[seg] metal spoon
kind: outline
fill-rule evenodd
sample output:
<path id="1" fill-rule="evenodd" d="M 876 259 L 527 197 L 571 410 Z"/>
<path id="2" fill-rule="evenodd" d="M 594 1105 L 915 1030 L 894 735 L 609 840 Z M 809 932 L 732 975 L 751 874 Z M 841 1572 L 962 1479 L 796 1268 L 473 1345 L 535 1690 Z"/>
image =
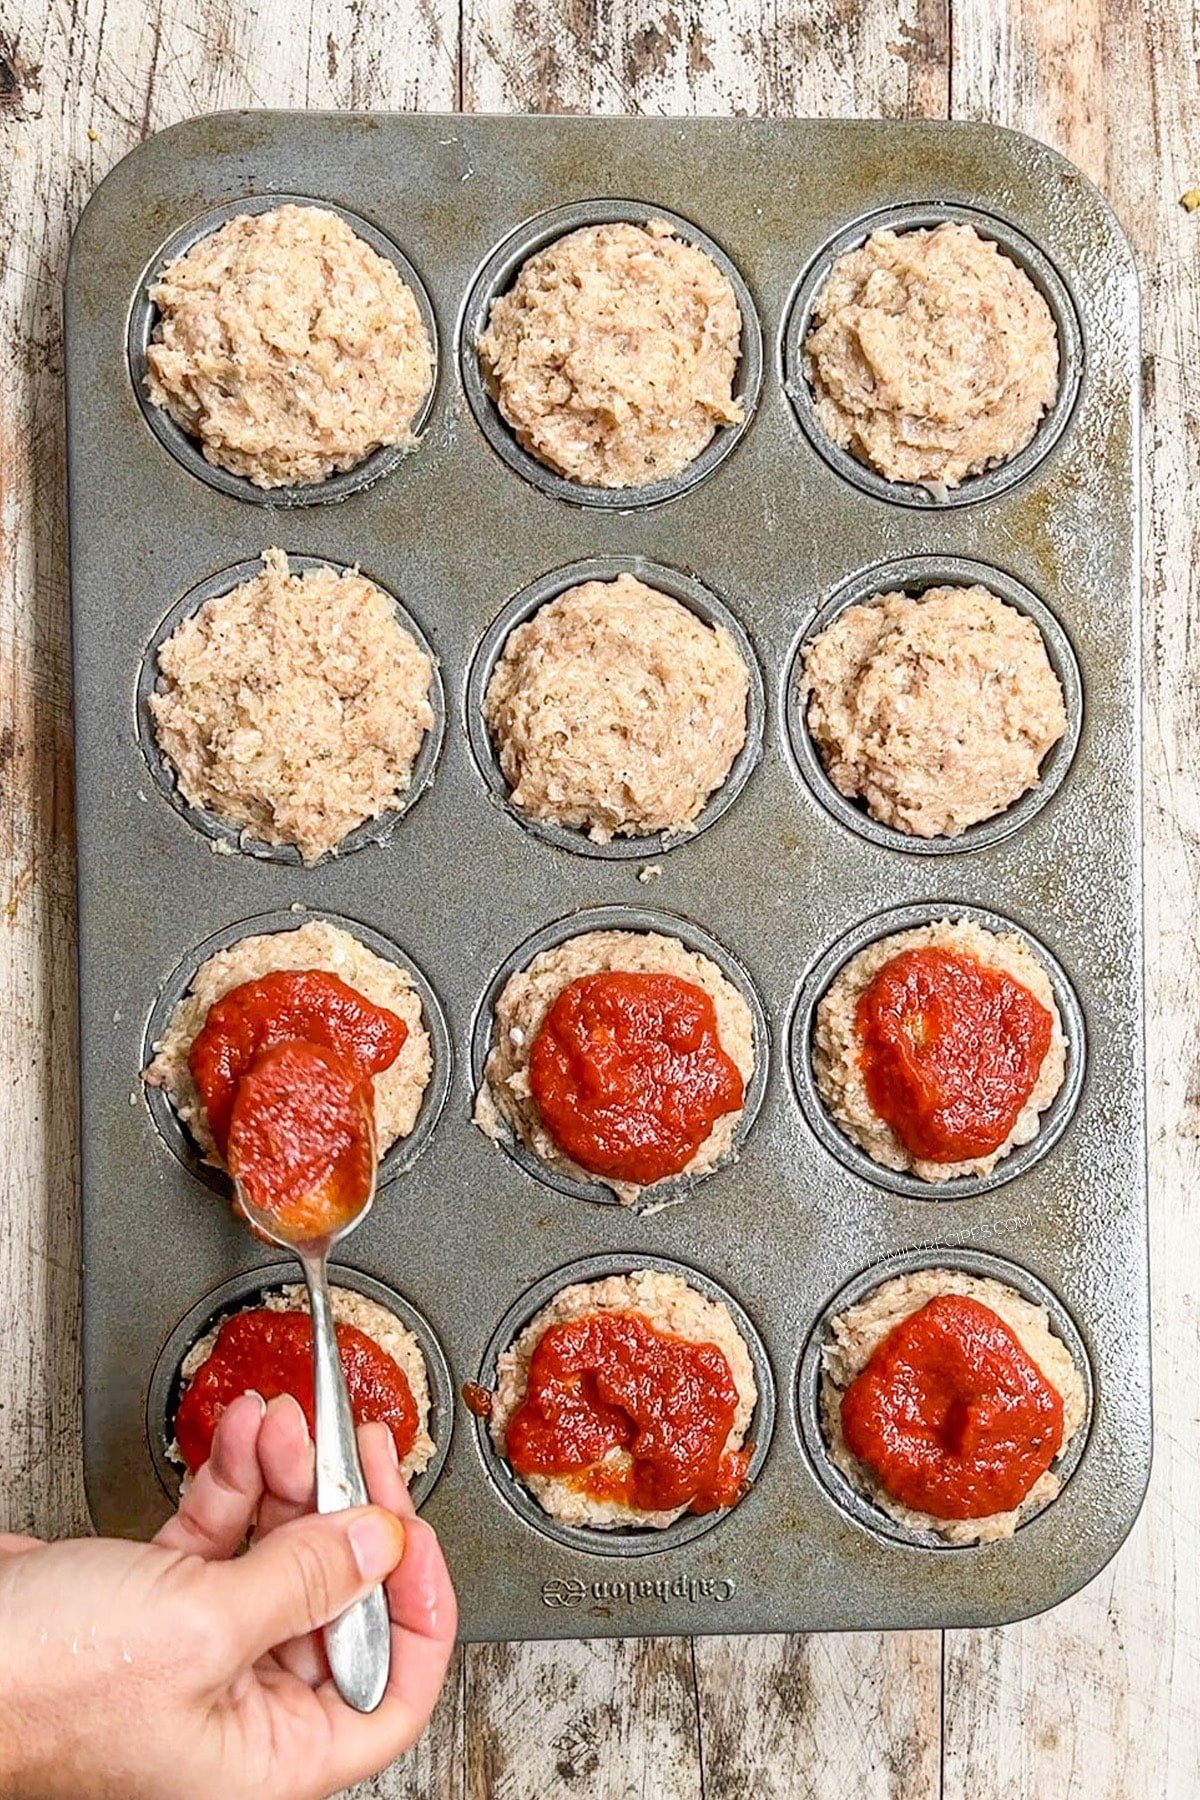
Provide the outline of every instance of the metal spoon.
<path id="1" fill-rule="evenodd" d="M 356 1227 L 372 1206 L 376 1188 L 377 1149 L 372 1104 L 363 1097 L 360 1101 L 371 1176 L 361 1207 L 333 1231 L 318 1237 L 306 1238 L 289 1232 L 285 1221 L 255 1205 L 235 1175 L 234 1184 L 238 1204 L 248 1222 L 267 1239 L 293 1253 L 301 1263 L 310 1299 L 314 1351 L 316 1506 L 320 1514 L 368 1503 L 369 1498 L 358 1454 L 354 1423 L 337 1346 L 328 1285 L 327 1262 L 331 1250 Z M 390 1672 L 390 1622 L 384 1589 L 378 1585 L 325 1628 L 324 1641 L 331 1672 L 340 1696 L 363 1714 L 373 1711 L 383 1698 Z"/>

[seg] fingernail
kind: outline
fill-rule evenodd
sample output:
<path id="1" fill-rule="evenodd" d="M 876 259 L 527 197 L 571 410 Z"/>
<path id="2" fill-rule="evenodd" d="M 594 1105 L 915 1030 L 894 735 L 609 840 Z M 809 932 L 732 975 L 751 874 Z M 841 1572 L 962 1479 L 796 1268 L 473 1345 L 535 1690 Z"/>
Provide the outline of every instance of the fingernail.
<path id="1" fill-rule="evenodd" d="M 257 1402 L 260 1418 L 265 1416 L 267 1409 L 267 1404 L 265 1398 L 257 1390 L 249 1389 L 246 1392 L 247 1397 L 251 1397 Z"/>
<path id="2" fill-rule="evenodd" d="M 382 1581 L 400 1562 L 404 1546 L 404 1530 L 397 1518 L 379 1511 L 372 1511 L 355 1520 L 349 1531 L 351 1548 L 360 1573 L 365 1580 Z"/>
<path id="3" fill-rule="evenodd" d="M 390 1456 L 394 1466 L 398 1469 L 400 1468 L 400 1460 L 398 1448 L 393 1431 L 387 1427 L 387 1443 Z"/>

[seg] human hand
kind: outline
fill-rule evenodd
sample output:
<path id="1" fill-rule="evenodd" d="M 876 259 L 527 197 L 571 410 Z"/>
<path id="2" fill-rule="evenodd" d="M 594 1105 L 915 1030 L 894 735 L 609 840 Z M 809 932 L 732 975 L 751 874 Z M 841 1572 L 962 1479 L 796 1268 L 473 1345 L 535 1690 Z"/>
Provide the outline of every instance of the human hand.
<path id="1" fill-rule="evenodd" d="M 94 1539 L 51 1544 L 0 1535 L 0 1795 L 5 1800 L 275 1800 L 318 1800 L 384 1766 L 415 1741 L 433 1710 L 454 1642 L 457 1603 L 433 1529 L 416 1518 L 385 1425 L 361 1427 L 358 1440 L 372 1506 L 319 1517 L 312 1513 L 312 1446 L 296 1403 L 245 1395 L 226 1410 L 214 1439 L 212 1455 L 153 1544 Z M 361 1716 L 342 1702 L 329 1678 L 319 1628 L 384 1579 L 392 1622 L 391 1680 L 375 1713 Z M 249 1530 L 254 1538 L 247 1555 L 233 1560 Z"/>

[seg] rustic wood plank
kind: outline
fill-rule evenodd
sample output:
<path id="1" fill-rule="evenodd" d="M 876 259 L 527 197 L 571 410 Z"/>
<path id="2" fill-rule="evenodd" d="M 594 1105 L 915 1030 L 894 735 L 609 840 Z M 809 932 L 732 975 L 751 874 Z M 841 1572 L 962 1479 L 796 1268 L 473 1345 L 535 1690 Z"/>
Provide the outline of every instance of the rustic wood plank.
<path id="1" fill-rule="evenodd" d="M 0 1020 L 0 1284 L 5 1324 L 0 1331 L 0 1528 L 60 1534 L 89 1529 L 79 1459 L 79 1279 L 77 1235 L 73 839 L 59 295 L 70 231 L 89 194 L 109 167 L 148 133 L 192 114 L 236 106 L 454 107 L 458 90 L 458 14 L 455 0 L 314 0 L 301 18 L 282 0 L 208 0 L 200 9 L 177 0 L 144 8 L 130 0 L 84 0 L 69 11 L 46 1 L 24 7 L 19 36 L 0 34 L 0 641 Z M 461 1661 L 421 1746 L 362 1792 L 379 1800 L 457 1799 L 462 1789 Z"/>
<path id="2" fill-rule="evenodd" d="M 650 12 L 625 0 L 583 5 L 574 0 L 464 0 L 463 101 L 471 109 L 702 114 L 944 114 L 948 103 L 948 13 L 941 0 L 875 0 L 866 5 L 759 6 L 744 0 L 719 8 L 690 0 Z M 941 1646 L 936 1633 L 882 1637 L 699 1639 L 694 1646 L 705 1798 L 844 1795 L 848 1787 L 868 1795 L 937 1793 Z M 494 1791 L 523 1797 L 541 1793 L 548 1770 L 535 1750 L 516 1763 L 519 1741 L 505 1753 L 490 1722 L 560 1659 L 539 1647 L 503 1653 L 507 1680 L 497 1695 L 475 1697 L 468 1674 L 468 1792 L 472 1800 Z M 626 1697 L 609 1730 L 618 1745 L 629 1729 L 629 1707 L 644 1711 L 645 1692 L 618 1686 L 629 1667 L 629 1645 L 595 1646 L 596 1666 L 608 1668 L 606 1692 Z M 657 1764 L 658 1781 L 672 1780 L 671 1788 L 620 1787 L 616 1792 L 691 1793 L 692 1767 L 675 1756 Z M 564 1690 L 570 1675 L 544 1691 L 552 1736 L 566 1727 Z M 486 1786 L 492 1768 L 503 1771 L 505 1787 Z"/>
<path id="3" fill-rule="evenodd" d="M 691 1660 L 687 1639 L 603 1640 L 579 1645 L 556 1643 L 478 1646 L 468 1650 L 465 1698 L 465 1800 L 529 1800 L 550 1794 L 559 1800 L 698 1800 L 703 1795 Z"/>
<path id="4" fill-rule="evenodd" d="M 770 115 L 944 113 L 947 100 L 947 7 L 944 0 L 868 0 L 862 5 L 823 0 L 799 7 L 788 0 L 732 0 L 720 6 L 687 0 L 649 9 L 633 0 L 463 0 L 463 92 L 465 109 L 481 111 Z"/>
<path id="5" fill-rule="evenodd" d="M 696 1653 L 704 1771 L 704 1800 L 788 1800 L 853 1795 L 859 1800 L 915 1800 L 938 1794 L 941 1694 L 938 1633 L 893 1633 L 696 1641 Z"/>
<path id="6" fill-rule="evenodd" d="M 1151 1219 L 1154 1282 L 1156 1450 L 1150 1497 L 1126 1547 L 1085 1593 L 1043 1617 L 1001 1632 L 947 1634 L 945 1800 L 1010 1800 L 1049 1793 L 1061 1800 L 1172 1800 L 1197 1794 L 1196 1747 L 1200 1740 L 1200 1569 L 1194 1513 L 1200 1473 L 1196 1432 L 1196 1371 L 1200 1363 L 1200 1261 L 1196 1196 L 1200 1166 L 1200 1084 L 1197 1079 L 1200 985 L 1194 936 L 1200 868 L 1200 804 L 1194 774 L 1200 749 L 1200 722 L 1194 698 L 1194 622 L 1200 600 L 1200 522 L 1187 496 L 1200 448 L 1200 219 L 1181 210 L 1178 196 L 1200 183 L 1198 16 L 1186 7 L 1142 8 L 1123 0 L 1053 0 L 999 14 L 985 3 L 960 1 L 955 8 L 953 90 L 955 116 L 996 118 L 1054 143 L 1101 183 L 1134 241 L 1143 277 L 1146 425 L 1145 651 Z"/>

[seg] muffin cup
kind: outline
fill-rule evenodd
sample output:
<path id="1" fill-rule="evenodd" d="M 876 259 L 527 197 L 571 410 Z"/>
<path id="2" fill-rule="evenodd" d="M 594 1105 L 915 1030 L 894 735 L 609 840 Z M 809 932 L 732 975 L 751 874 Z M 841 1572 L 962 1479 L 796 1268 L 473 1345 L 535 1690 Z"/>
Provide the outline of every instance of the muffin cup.
<path id="1" fill-rule="evenodd" d="M 565 1287 L 644 1269 L 676 1275 L 706 1297 L 726 1305 L 749 1353 L 759 1394 L 746 1439 L 754 1445 L 747 1476 L 752 1485 L 761 1473 L 769 1452 L 775 1419 L 775 1383 L 765 1346 L 754 1322 L 727 1289 L 689 1265 L 653 1254 L 626 1253 L 588 1257 L 547 1274 L 517 1299 L 495 1328 L 484 1354 L 476 1381 L 490 1393 L 496 1389 L 498 1359 L 535 1315 Z M 486 1472 L 497 1494 L 520 1518 L 543 1536 L 564 1547 L 604 1557 L 645 1556 L 689 1544 L 720 1525 L 734 1508 L 707 1514 L 685 1514 L 665 1528 L 626 1526 L 611 1529 L 568 1525 L 551 1517 L 494 1447 L 488 1418 L 474 1417 L 476 1444 Z M 737 1504 L 747 1505 L 751 1495 Z"/>
<path id="2" fill-rule="evenodd" d="M 557 849 L 601 860 L 654 860 L 688 844 L 722 817 L 734 804 L 762 757 L 765 713 L 764 685 L 759 662 L 745 629 L 729 608 L 696 578 L 643 557 L 614 555 L 589 557 L 546 574 L 509 601 L 479 642 L 472 658 L 466 693 L 467 728 L 475 761 L 490 793 L 526 831 Z M 729 633 L 747 669 L 746 739 L 723 783 L 711 793 L 696 820 L 681 832 L 621 835 L 602 843 L 593 841 L 585 830 L 527 816 L 511 803 L 509 787 L 484 716 L 484 701 L 491 678 L 513 630 L 535 616 L 542 607 L 577 585 L 591 581 L 611 581 L 625 573 L 676 600 L 709 625 L 720 625 Z"/>
<path id="3" fill-rule="evenodd" d="M 491 447 L 508 467 L 553 499 L 617 513 L 652 507 L 686 494 L 709 476 L 732 453 L 750 425 L 759 398 L 763 371 L 762 333 L 753 299 L 740 271 L 718 244 L 690 221 L 666 208 L 646 202 L 607 199 L 566 204 L 529 220 L 503 239 L 479 270 L 468 293 L 459 325 L 459 365 L 469 407 Z M 730 281 L 742 318 L 741 354 L 734 377 L 733 395 L 742 402 L 744 417 L 741 423 L 717 427 L 711 440 L 689 464 L 670 477 L 635 487 L 611 488 L 577 482 L 560 475 L 523 447 L 502 416 L 482 371 L 477 345 L 486 329 L 493 302 L 510 289 L 528 258 L 571 232 L 584 227 L 623 222 L 644 225 L 653 218 L 665 221 L 680 239 L 702 250 Z"/>
<path id="4" fill-rule="evenodd" d="M 417 447 L 415 443 L 381 446 L 352 468 L 332 474 L 320 483 L 264 488 L 205 459 L 199 440 L 185 431 L 165 409 L 151 402 L 147 389 L 148 353 L 159 314 L 148 289 L 160 278 L 164 268 L 235 217 L 261 214 L 288 205 L 312 207 L 337 215 L 372 249 L 393 265 L 414 296 L 432 351 L 430 386 L 411 423 L 412 438 L 417 441 L 431 413 L 438 382 L 438 333 L 433 307 L 420 275 L 392 239 L 365 218 L 329 200 L 287 193 L 272 193 L 230 200 L 203 213 L 173 235 L 160 247 L 140 278 L 129 313 L 126 350 L 130 376 L 141 413 L 155 437 L 183 468 L 223 495 L 262 506 L 289 508 L 339 502 L 369 487 L 398 468 Z"/>
<path id="5" fill-rule="evenodd" d="M 930 1269 L 945 1268 L 1005 1284 L 1036 1305 L 1046 1308 L 1053 1333 L 1064 1342 L 1084 1382 L 1086 1410 L 1082 1424 L 1052 1468 L 1062 1483 L 1060 1495 L 1023 1519 L 1016 1529 L 1022 1531 L 1058 1500 L 1085 1453 L 1090 1432 L 1093 1402 L 1093 1379 L 1088 1354 L 1075 1322 L 1058 1297 L 1031 1272 L 998 1256 L 972 1249 L 945 1248 L 901 1252 L 876 1263 L 853 1278 L 828 1302 L 814 1325 L 800 1357 L 794 1391 L 797 1433 L 813 1472 L 832 1502 L 857 1525 L 879 1538 L 921 1553 L 1003 1555 L 1004 1541 L 991 1545 L 950 1543 L 934 1530 L 917 1531 L 894 1519 L 853 1484 L 831 1457 L 821 1414 L 822 1353 L 829 1339 L 833 1319 L 869 1296 L 890 1279 Z"/>
<path id="6" fill-rule="evenodd" d="M 959 855 L 997 845 L 1032 821 L 1063 786 L 1078 748 L 1084 713 L 1083 681 L 1071 641 L 1053 612 L 1032 591 L 1006 572 L 970 558 L 943 556 L 915 556 L 860 571 L 838 586 L 807 626 L 790 655 L 784 689 L 784 722 L 788 746 L 800 775 L 818 802 L 841 824 L 880 848 L 916 856 Z M 1039 782 L 999 814 L 970 826 L 957 836 L 920 837 L 872 818 L 864 803 L 842 793 L 831 780 L 807 721 L 808 700 L 803 691 L 803 658 L 810 645 L 851 606 L 869 603 L 875 595 L 901 590 L 916 597 L 942 585 L 960 587 L 979 585 L 1036 623 L 1052 667 L 1062 687 L 1067 717 L 1066 732 L 1043 758 Z"/>
<path id="7" fill-rule="evenodd" d="M 954 508 L 999 498 L 1030 475 L 1052 451 L 1070 422 L 1084 373 L 1084 342 L 1077 309 L 1070 289 L 1050 258 L 1029 237 L 1001 217 L 963 205 L 935 202 L 882 209 L 849 223 L 820 251 L 804 271 L 787 310 L 781 347 L 783 383 L 805 437 L 830 468 L 865 494 L 889 504 L 911 507 Z M 873 233 L 884 228 L 900 233 L 918 229 L 934 229 L 949 222 L 971 225 L 981 239 L 992 242 L 1027 275 L 1049 306 L 1057 331 L 1059 351 L 1058 393 L 1028 444 L 1004 462 L 939 493 L 924 485 L 892 481 L 833 441 L 819 421 L 803 355 L 816 305 L 839 257 L 862 246 Z"/>

